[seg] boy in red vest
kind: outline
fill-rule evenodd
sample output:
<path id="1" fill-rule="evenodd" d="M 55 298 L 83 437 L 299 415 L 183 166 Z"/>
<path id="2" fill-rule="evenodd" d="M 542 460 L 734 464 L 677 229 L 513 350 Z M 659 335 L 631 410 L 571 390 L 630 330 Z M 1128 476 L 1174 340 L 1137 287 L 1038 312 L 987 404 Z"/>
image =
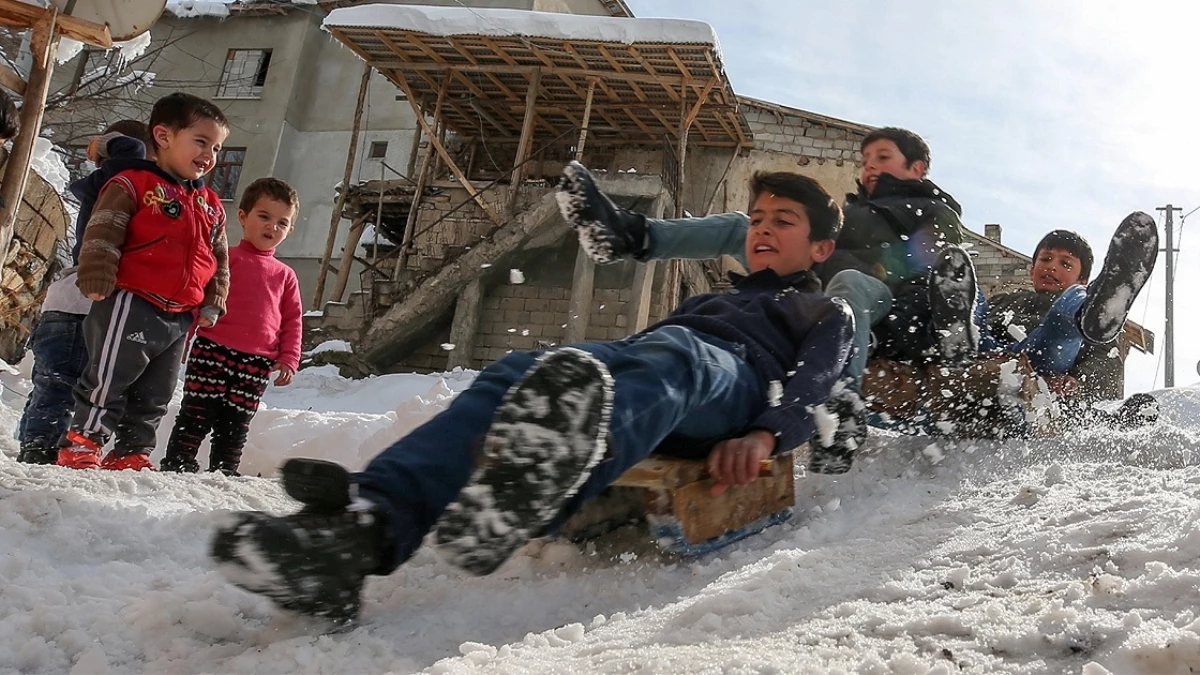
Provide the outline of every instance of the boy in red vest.
<path id="1" fill-rule="evenodd" d="M 213 326 L 224 313 L 229 277 L 224 211 L 218 195 L 200 181 L 214 167 L 216 155 L 229 132 L 229 122 L 219 108 L 207 100 L 177 92 L 157 101 L 148 120 L 157 160 L 120 172 L 101 189 L 80 252 L 77 286 L 94 303 L 83 325 L 89 361 L 75 389 L 76 411 L 58 454 L 57 465 L 79 469 L 154 469 L 148 457 L 155 445 L 156 430 L 173 392 L 194 311 L 201 327 Z M 115 434 L 114 449 L 101 461 L 101 448 Z"/>
<path id="2" fill-rule="evenodd" d="M 259 178 L 244 189 L 237 215 L 243 230 L 243 240 L 229 251 L 231 287 L 227 314 L 217 326 L 201 329 L 190 351 L 181 405 L 161 466 L 162 471 L 199 472 L 197 454 L 204 437 L 212 431 L 209 470 L 236 476 L 251 421 L 256 412 L 273 370 L 278 370 L 276 386 L 289 385 L 298 367 L 301 348 L 303 304 L 296 275 L 292 269 L 274 257 L 276 247 L 291 233 L 300 203 L 296 191 L 284 181 L 274 178 Z"/>

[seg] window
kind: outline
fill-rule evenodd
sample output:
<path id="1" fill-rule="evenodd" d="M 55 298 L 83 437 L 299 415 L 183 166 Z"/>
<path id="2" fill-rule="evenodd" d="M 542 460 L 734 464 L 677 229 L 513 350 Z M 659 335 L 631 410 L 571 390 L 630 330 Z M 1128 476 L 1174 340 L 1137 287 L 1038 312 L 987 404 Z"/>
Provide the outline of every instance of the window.
<path id="1" fill-rule="evenodd" d="M 235 198 L 239 179 L 246 152 L 246 148 L 223 148 L 217 155 L 215 166 L 208 179 L 208 186 L 218 193 L 222 200 L 231 200 Z"/>
<path id="2" fill-rule="evenodd" d="M 369 158 L 374 159 L 381 159 L 386 157 L 388 146 L 388 141 L 373 141 L 370 146 Z"/>
<path id="3" fill-rule="evenodd" d="M 224 68 L 217 92 L 217 97 L 228 98 L 260 98 L 265 82 L 271 59 L 272 51 L 257 49 L 232 49 L 228 51 Z"/>

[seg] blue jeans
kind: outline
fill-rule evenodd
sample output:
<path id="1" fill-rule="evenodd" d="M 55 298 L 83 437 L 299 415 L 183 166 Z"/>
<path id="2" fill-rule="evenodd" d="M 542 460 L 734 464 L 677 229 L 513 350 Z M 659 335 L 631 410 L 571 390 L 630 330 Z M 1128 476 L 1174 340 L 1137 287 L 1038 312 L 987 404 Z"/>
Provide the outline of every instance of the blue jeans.
<path id="1" fill-rule="evenodd" d="M 866 367 L 871 335 L 871 327 L 890 312 L 893 298 L 890 290 L 885 283 L 874 277 L 855 270 L 844 270 L 835 274 L 825 289 L 825 294 L 830 297 L 843 298 L 854 314 L 854 333 L 851 355 L 846 365 L 845 374 L 853 379 L 856 389 L 861 391 L 862 377 Z"/>
<path id="2" fill-rule="evenodd" d="M 742 347 L 680 326 L 668 326 L 618 341 L 574 345 L 604 361 L 616 383 L 606 457 L 595 469 L 557 522 L 585 501 L 596 496 L 626 470 L 649 455 L 663 440 L 699 442 L 736 435 L 767 407 L 766 390 L 757 373 L 741 358 Z M 484 369 L 468 389 L 459 394 L 444 411 L 379 454 L 355 479 L 359 495 L 377 504 L 387 515 L 390 551 L 388 571 L 408 560 L 443 512 L 467 484 L 475 466 L 475 455 L 506 392 L 515 384 L 534 363 L 539 352 L 510 353 Z"/>
<path id="3" fill-rule="evenodd" d="M 51 448 L 57 447 L 69 424 L 74 408 L 72 390 L 86 365 L 88 356 L 82 330 L 84 316 L 49 310 L 43 313 L 30 338 L 30 348 L 34 356 L 32 376 L 33 388 L 28 398 L 18 426 L 18 438 L 22 446 L 41 445 Z"/>
<path id="4" fill-rule="evenodd" d="M 1027 333 L 1024 339 L 1006 348 L 1010 353 L 1027 355 L 1034 370 L 1043 374 L 1064 374 L 1074 366 L 1083 344 L 1083 337 L 1078 329 L 1077 315 L 1087 295 L 1086 286 L 1074 285 L 1062 292 L 1051 306 L 1050 310 L 1037 327 Z"/>

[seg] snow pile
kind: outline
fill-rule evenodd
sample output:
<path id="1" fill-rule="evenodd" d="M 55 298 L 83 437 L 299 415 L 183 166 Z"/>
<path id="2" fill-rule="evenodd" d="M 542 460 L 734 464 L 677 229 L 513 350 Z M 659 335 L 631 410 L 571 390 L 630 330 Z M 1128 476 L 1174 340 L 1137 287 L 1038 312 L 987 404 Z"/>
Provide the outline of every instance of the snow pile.
<path id="1" fill-rule="evenodd" d="M 67 186 L 71 179 L 70 174 L 63 161 L 61 154 L 55 151 L 53 144 L 49 139 L 40 136 L 35 142 L 31 160 L 30 168 L 49 183 L 52 188 L 59 194 L 64 194 Z"/>
<path id="2" fill-rule="evenodd" d="M 209 17 L 214 18 L 224 18 L 229 16 L 229 2 L 224 2 L 220 0 L 169 0 L 166 5 L 166 10 L 175 16 L 181 18 Z"/>
<path id="3" fill-rule="evenodd" d="M 342 340 L 327 340 L 314 347 L 315 348 L 303 354 L 310 356 L 326 352 L 336 352 L 353 353 L 353 347 L 349 342 Z"/>
<path id="4" fill-rule="evenodd" d="M 377 4 L 335 9 L 325 18 L 324 27 L 348 27 L 391 28 L 416 31 L 439 36 L 469 35 L 537 37 L 564 40 L 589 40 L 621 44 L 650 43 L 718 45 L 712 25 L 700 21 L 679 19 L 638 19 L 590 16 L 506 9 Z"/>
<path id="5" fill-rule="evenodd" d="M 206 559 L 208 537 L 225 510 L 258 509 L 282 513 L 296 509 L 271 479 L 74 471 L 16 464 L 11 436 L 28 383 L 28 363 L 0 371 L 0 588 L 0 672 L 173 672 L 372 672 L 461 674 L 654 673 L 1079 673 L 1186 672 L 1200 662 L 1200 615 L 1195 606 L 1200 544 L 1200 389 L 1179 389 L 1161 395 L 1162 422 L 1142 432 L 1087 430 L 1068 438 L 1006 443 L 961 442 L 873 433 L 851 472 L 841 476 L 800 476 L 795 519 L 714 555 L 682 561 L 662 557 L 639 529 L 628 528 L 586 545 L 535 541 L 491 577 L 465 578 L 424 549 L 396 573 L 368 581 L 362 625 L 340 635 L 274 609 L 267 601 L 226 585 Z M 467 371 L 438 375 L 392 375 L 349 382 L 328 367 L 300 371 L 292 387 L 270 389 L 252 430 L 245 464 L 265 466 L 288 456 L 314 454 L 358 466 L 378 449 L 442 409 L 474 376 Z"/>

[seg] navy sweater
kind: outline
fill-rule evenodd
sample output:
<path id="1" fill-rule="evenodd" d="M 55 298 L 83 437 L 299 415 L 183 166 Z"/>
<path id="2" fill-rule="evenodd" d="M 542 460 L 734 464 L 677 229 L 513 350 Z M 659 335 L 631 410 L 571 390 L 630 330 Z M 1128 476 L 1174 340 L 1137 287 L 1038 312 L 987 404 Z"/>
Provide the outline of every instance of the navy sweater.
<path id="1" fill-rule="evenodd" d="M 669 317 L 646 330 L 671 325 L 683 326 L 746 347 L 746 359 L 769 389 L 773 381 L 782 385 L 782 396 L 747 426 L 747 430 L 763 429 L 777 434 L 777 451 L 792 450 L 813 437 L 816 428 L 812 409 L 827 400 L 847 361 L 853 335 L 853 316 L 843 302 L 825 297 L 815 273 L 805 271 L 783 277 L 768 269 L 743 277 L 737 276 L 735 288 L 727 294 L 705 294 L 688 298 Z"/>

